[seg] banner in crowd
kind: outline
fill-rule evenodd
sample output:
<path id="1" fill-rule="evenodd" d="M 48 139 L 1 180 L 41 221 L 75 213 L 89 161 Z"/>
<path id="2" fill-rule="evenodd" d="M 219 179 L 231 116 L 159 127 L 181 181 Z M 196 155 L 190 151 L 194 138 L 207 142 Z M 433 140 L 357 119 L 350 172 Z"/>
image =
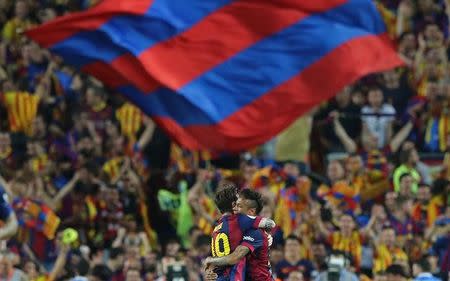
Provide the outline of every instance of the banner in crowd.
<path id="1" fill-rule="evenodd" d="M 111 88 L 123 94 L 149 115 L 179 143 L 189 149 L 209 149 L 219 151 L 237 151 L 253 147 L 270 139 L 311 108 L 336 94 L 340 89 L 367 74 L 389 69 L 402 63 L 387 35 L 385 24 L 372 0 L 209 0 L 180 1 L 176 0 L 105 0 L 91 9 L 62 17 L 31 30 L 26 34 L 42 46 L 63 57 L 66 62 L 98 78 Z"/>

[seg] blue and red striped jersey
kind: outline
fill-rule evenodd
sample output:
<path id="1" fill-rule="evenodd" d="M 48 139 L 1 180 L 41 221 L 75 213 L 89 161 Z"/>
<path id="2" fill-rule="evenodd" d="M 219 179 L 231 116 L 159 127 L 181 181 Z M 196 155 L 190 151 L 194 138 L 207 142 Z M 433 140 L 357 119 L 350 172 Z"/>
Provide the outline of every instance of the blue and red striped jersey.
<path id="1" fill-rule="evenodd" d="M 246 280 L 249 281 L 253 280 L 264 281 L 273 281 L 269 257 L 269 246 L 268 235 L 264 230 L 260 229 L 253 229 L 246 232 L 244 235 L 241 245 L 248 247 L 250 250 L 250 254 L 248 254 L 245 260 L 246 264 Z"/>
<path id="2" fill-rule="evenodd" d="M 229 255 L 240 245 L 243 238 L 243 234 L 252 229 L 252 228 L 257 229 L 262 217 L 252 217 L 241 214 L 229 214 L 221 217 L 216 224 L 212 234 L 211 246 L 212 256 L 215 257 L 220 257 Z M 216 269 L 215 271 L 218 276 L 218 280 L 223 281 L 227 280 L 232 281 L 241 281 L 245 280 L 245 267 L 228 266 L 230 267 L 221 267 Z"/>

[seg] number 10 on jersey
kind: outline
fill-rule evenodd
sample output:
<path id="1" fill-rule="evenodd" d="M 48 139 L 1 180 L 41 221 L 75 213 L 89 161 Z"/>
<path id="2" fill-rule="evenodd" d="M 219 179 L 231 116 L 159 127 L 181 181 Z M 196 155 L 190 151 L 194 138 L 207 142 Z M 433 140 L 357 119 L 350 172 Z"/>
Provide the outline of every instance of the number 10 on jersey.
<path id="1" fill-rule="evenodd" d="M 217 233 L 217 235 L 213 235 L 211 242 L 211 246 L 212 256 L 215 257 L 220 257 L 224 256 L 229 255 L 231 250 L 230 247 L 229 240 L 228 236 L 224 233 Z"/>

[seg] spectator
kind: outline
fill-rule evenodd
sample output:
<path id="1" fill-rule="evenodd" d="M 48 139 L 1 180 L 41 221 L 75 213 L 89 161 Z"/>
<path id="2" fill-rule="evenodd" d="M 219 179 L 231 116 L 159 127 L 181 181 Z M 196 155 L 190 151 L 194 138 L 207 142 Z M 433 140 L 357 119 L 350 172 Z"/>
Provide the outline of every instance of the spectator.
<path id="1" fill-rule="evenodd" d="M 301 243 L 298 237 L 294 236 L 290 236 L 286 238 L 284 248 L 285 255 L 283 260 L 277 264 L 275 270 L 277 278 L 281 280 L 287 280 L 292 272 L 296 271 L 300 271 L 303 275 L 306 280 L 309 280 L 313 269 L 313 265 L 306 259 L 301 257 L 300 254 Z"/>
<path id="2" fill-rule="evenodd" d="M 428 261 L 425 258 L 413 264 L 413 272 L 414 280 L 417 281 L 440 281 L 441 279 L 436 277 L 432 275 L 431 271 L 431 267 Z"/>
<path id="3" fill-rule="evenodd" d="M 396 111 L 392 105 L 384 103 L 383 100 L 384 99 L 382 91 L 378 88 L 373 88 L 368 91 L 368 101 L 369 105 L 362 108 L 361 112 L 363 116 L 362 120 L 363 122 L 363 129 L 368 131 L 367 133 L 377 138 L 377 148 L 382 148 L 389 143 L 393 135 L 392 131 L 393 127 L 393 121 L 395 118 Z"/>
<path id="4" fill-rule="evenodd" d="M 412 213 L 412 217 L 416 224 L 421 225 L 423 229 L 432 225 L 440 214 L 441 211 L 439 206 L 434 202 L 436 201 L 431 201 L 431 190 L 430 186 L 422 184 L 424 185 L 420 185 L 417 194 L 417 203 L 413 207 Z"/>
<path id="5" fill-rule="evenodd" d="M 339 93 L 333 101 L 326 107 L 318 112 L 316 119 L 321 120 L 327 118 L 333 112 L 337 112 L 339 117 L 339 121 L 342 125 L 345 131 L 349 133 L 349 137 L 352 139 L 356 139 L 360 134 L 362 126 L 361 121 L 359 115 L 361 108 L 351 103 L 350 88 L 346 88 Z M 322 137 L 322 141 L 327 149 L 331 152 L 339 152 L 345 150 L 339 142 L 338 135 L 332 130 L 330 130 L 332 124 L 326 124 L 324 131 L 325 133 Z"/>
<path id="6" fill-rule="evenodd" d="M 15 2 L 15 8 L 14 12 L 15 16 L 6 23 L 3 28 L 3 39 L 9 41 L 18 41 L 22 35 L 24 31 L 31 27 L 31 22 L 28 17 L 29 9 L 27 1 L 23 0 L 19 0 Z"/>
<path id="7" fill-rule="evenodd" d="M 406 281 L 408 277 L 404 269 L 401 265 L 397 264 L 393 264 L 386 269 L 386 281 Z"/>
<path id="8" fill-rule="evenodd" d="M 399 178 L 399 186 L 400 186 L 398 191 L 400 196 L 408 199 L 412 199 L 413 195 L 412 189 L 414 181 L 414 180 L 411 174 L 406 172 L 407 173 L 403 173 Z"/>
<path id="9" fill-rule="evenodd" d="M 408 262 L 408 257 L 402 249 L 396 245 L 396 235 L 395 231 L 392 227 L 386 226 L 382 231 L 379 243 L 377 243 L 376 251 L 376 255 L 374 269 L 375 272 L 384 271 L 393 263 L 398 262 L 402 260 Z"/>
<path id="10" fill-rule="evenodd" d="M 418 185 L 421 181 L 421 177 L 420 173 L 416 169 L 419 158 L 417 150 L 415 148 L 411 148 L 401 152 L 400 157 L 400 166 L 395 169 L 394 174 L 394 187 L 396 192 L 399 192 L 400 188 L 400 176 L 405 173 L 409 173 L 412 177 L 414 181 L 412 187 L 412 191 L 415 195 L 418 190 Z"/>
<path id="11" fill-rule="evenodd" d="M 0 278 L 6 280 L 19 281 L 23 281 L 27 280 L 27 277 L 23 271 L 15 268 L 13 266 L 13 259 L 12 254 L 7 252 L 2 252 L 4 253 L 0 253 Z"/>

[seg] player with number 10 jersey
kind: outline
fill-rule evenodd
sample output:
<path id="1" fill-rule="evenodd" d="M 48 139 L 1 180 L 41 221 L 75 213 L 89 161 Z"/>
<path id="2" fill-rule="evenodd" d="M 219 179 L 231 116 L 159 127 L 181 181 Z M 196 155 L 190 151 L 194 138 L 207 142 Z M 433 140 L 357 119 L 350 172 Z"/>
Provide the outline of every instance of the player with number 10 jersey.
<path id="1" fill-rule="evenodd" d="M 223 216 L 217 221 L 212 234 L 211 246 L 212 256 L 215 257 L 221 257 L 226 256 L 233 252 L 241 243 L 243 238 L 243 234 L 251 229 L 264 228 L 272 228 L 276 225 L 272 220 L 260 217 L 253 217 L 246 215 L 233 213 L 237 199 L 237 189 L 233 186 L 228 186 L 216 193 L 215 201 Z M 215 269 L 215 272 L 218 276 L 217 281 L 241 281 L 245 280 L 245 266 L 228 266 L 226 267 L 220 267 Z"/>

